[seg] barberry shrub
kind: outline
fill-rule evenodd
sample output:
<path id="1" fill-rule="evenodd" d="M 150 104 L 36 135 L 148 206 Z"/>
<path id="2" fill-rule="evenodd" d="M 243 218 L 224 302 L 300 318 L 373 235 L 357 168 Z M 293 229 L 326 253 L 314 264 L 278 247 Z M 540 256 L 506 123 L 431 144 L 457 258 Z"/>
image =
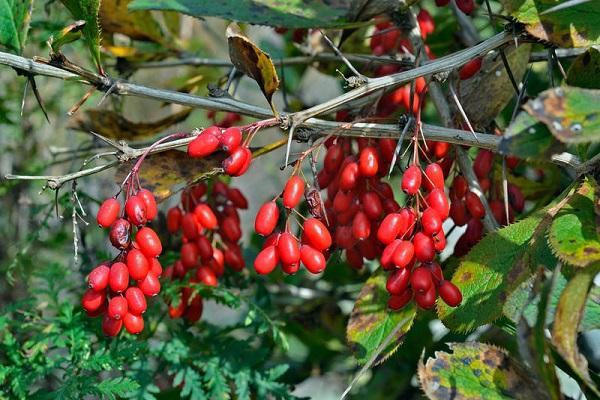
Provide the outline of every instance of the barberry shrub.
<path id="1" fill-rule="evenodd" d="M 600 315 L 597 275 L 600 271 L 599 187 L 600 43 L 597 3 L 576 1 L 447 0 L 398 2 L 223 1 L 219 2 L 66 1 L 45 4 L 22 1 L 0 3 L 0 115 L 1 135 L 0 232 L 0 398 L 278 399 L 305 398 L 510 398 L 527 399 L 600 398 L 596 352 Z"/>

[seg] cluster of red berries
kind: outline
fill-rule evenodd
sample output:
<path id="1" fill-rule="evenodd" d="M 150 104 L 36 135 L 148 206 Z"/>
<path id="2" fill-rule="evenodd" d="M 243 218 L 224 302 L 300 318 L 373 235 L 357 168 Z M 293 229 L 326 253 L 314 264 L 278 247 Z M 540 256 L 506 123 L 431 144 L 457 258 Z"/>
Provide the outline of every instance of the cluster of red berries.
<path id="1" fill-rule="evenodd" d="M 455 3 L 458 9 L 462 11 L 464 13 L 468 15 L 470 15 L 473 11 L 475 7 L 475 3 L 474 0 L 455 0 Z M 449 5 L 451 0 L 435 0 L 436 5 L 439 7 L 444 7 Z"/>
<path id="2" fill-rule="evenodd" d="M 225 129 L 215 126 L 211 126 L 201 131 L 189 144 L 187 153 L 190 157 L 197 158 L 204 158 L 221 149 L 230 155 L 221 163 L 225 173 L 231 176 L 241 176 L 247 171 L 251 164 L 252 160 L 252 154 L 248 147 L 242 143 L 242 131 L 237 127 L 232 127 Z"/>
<path id="3" fill-rule="evenodd" d="M 284 232 L 274 232 L 278 224 L 280 214 L 277 202 L 273 200 L 266 203 L 259 209 L 255 219 L 255 231 L 260 235 L 267 237 L 260 252 L 254 261 L 254 268 L 260 274 L 267 274 L 271 272 L 280 264 L 283 271 L 289 275 L 298 272 L 301 262 L 310 273 L 320 273 L 325 269 L 328 250 L 332 244 L 332 239 L 329 231 L 322 221 L 314 217 L 306 218 L 303 223 L 301 241 L 290 232 L 289 225 L 286 218 Z M 294 174 L 287 182 L 281 196 L 288 218 L 291 211 L 297 207 L 305 194 L 305 183 L 303 179 Z M 307 189 L 307 199 L 312 199 L 311 194 L 319 196 L 315 189 Z"/>
<path id="4" fill-rule="evenodd" d="M 462 175 L 457 175 L 454 179 L 449 193 L 451 201 L 450 216 L 457 226 L 467 225 L 466 231 L 456 243 L 454 254 L 459 257 L 465 255 L 483 236 L 483 225 L 481 221 L 485 214 L 484 207 L 478 196 L 469 189 L 468 184 Z M 519 213 L 523 211 L 525 204 L 525 199 L 521 190 L 515 184 L 508 183 L 508 220 L 507 218 L 505 206 L 502 200 L 503 196 L 501 181 L 493 182 L 489 177 L 493 167 L 495 154 L 488 150 L 479 150 L 473 164 L 473 169 L 478 179 L 481 188 L 488 199 L 492 214 L 498 223 L 504 226 L 514 221 L 515 212 Z M 519 159 L 512 157 L 506 157 L 507 168 L 513 169 L 518 165 Z"/>
<path id="5" fill-rule="evenodd" d="M 248 201 L 239 189 L 230 187 L 224 182 L 217 180 L 209 187 L 204 182 L 190 187 L 182 192 L 181 204 L 168 210 L 166 218 L 168 230 L 173 236 L 181 232 L 181 241 L 180 258 L 165 270 L 165 276 L 172 280 L 186 281 L 192 284 L 201 283 L 212 286 L 217 286 L 217 280 L 224 272 L 225 265 L 236 271 L 241 271 L 245 266 L 241 248 L 238 243 L 242 235 L 238 210 L 248 209 Z M 173 318 L 184 317 L 190 323 L 196 322 L 202 316 L 202 299 L 199 294 L 192 297 L 193 292 L 190 287 L 184 287 L 180 294 L 180 301 L 169 306 L 169 315 Z"/>
<path id="6" fill-rule="evenodd" d="M 110 228 L 109 237 L 112 245 L 121 252 L 111 263 L 103 263 L 94 268 L 88 276 L 89 289 L 83 295 L 82 304 L 88 315 L 94 317 L 104 314 L 102 325 L 103 332 L 109 336 L 117 336 L 123 325 L 130 334 L 139 334 L 144 328 L 143 314 L 147 307 L 146 297 L 156 296 L 161 288 L 159 278 L 162 273 L 162 268 L 157 258 L 162 251 L 162 244 L 156 233 L 145 224 L 157 216 L 157 205 L 153 195 L 149 190 L 141 189 L 134 195 L 129 196 L 126 200 L 124 209 L 121 214 L 121 203 L 115 198 L 109 198 L 102 203 L 97 214 L 97 222 L 103 228 Z M 131 240 L 135 231 L 135 241 Z"/>
<path id="7" fill-rule="evenodd" d="M 424 309 L 433 308 L 438 294 L 449 306 L 456 307 L 462 300 L 462 295 L 457 287 L 444 279 L 440 266 L 434 261 L 437 253 L 441 252 L 446 246 L 446 240 L 443 228 L 443 222 L 449 215 L 450 208 L 448 199 L 444 191 L 445 176 L 441 166 L 437 163 L 430 163 L 422 173 L 420 165 L 414 164 L 407 168 L 402 177 L 401 188 L 413 202 L 413 208 L 406 207 L 397 212 L 388 214 L 381 223 L 377 235 L 379 241 L 386 245 L 381 256 L 381 264 L 384 269 L 394 271 L 389 275 L 386 287 L 391 296 L 388 305 L 393 309 L 401 309 L 413 298 L 418 306 Z M 428 191 L 425 197 L 421 192 L 422 188 Z"/>

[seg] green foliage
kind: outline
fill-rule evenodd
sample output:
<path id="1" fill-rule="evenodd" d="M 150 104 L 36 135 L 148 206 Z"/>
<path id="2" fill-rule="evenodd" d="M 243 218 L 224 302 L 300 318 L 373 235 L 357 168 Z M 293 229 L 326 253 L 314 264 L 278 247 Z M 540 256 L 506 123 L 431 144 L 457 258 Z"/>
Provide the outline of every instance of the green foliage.
<path id="1" fill-rule="evenodd" d="M 567 71 L 567 79 L 566 81 L 568 85 L 591 89 L 600 89 L 600 83 L 598 77 L 600 74 L 600 50 L 593 47 L 591 47 L 586 51 L 575 59 Z"/>
<path id="2" fill-rule="evenodd" d="M 265 0 L 227 0 L 216 2 L 200 2 L 192 0 L 134 0 L 128 7 L 132 10 L 171 10 L 198 17 L 214 16 L 242 22 L 279 27 L 294 28 L 337 27 L 353 21 L 348 19 L 355 13 L 360 11 L 361 4 L 357 1 L 343 0 L 333 5 L 314 0 L 287 0 L 283 1 Z"/>
<path id="3" fill-rule="evenodd" d="M 26 41 L 33 4 L 33 0 L 0 0 L 0 45 L 5 47 L 11 51 L 18 54 L 22 53 Z"/>
<path id="4" fill-rule="evenodd" d="M 100 56 L 100 42 L 101 28 L 98 20 L 98 16 L 101 0 L 61 0 L 62 2 L 75 19 L 85 21 L 85 25 L 82 30 L 84 37 L 93 60 L 99 72 L 102 68 Z"/>
<path id="5" fill-rule="evenodd" d="M 375 364 L 381 363 L 391 356 L 398 348 L 411 327 L 417 311 L 415 305 L 411 304 L 399 311 L 392 311 L 386 306 L 389 295 L 385 289 L 386 281 L 386 275 L 380 271 L 369 278 L 364 285 L 354 306 L 347 328 L 347 340 L 359 364 L 364 364 L 376 354 Z"/>
<path id="6" fill-rule="evenodd" d="M 590 223 L 598 218 L 595 210 L 597 185 L 591 177 L 583 182 L 581 186 L 556 216 L 552 223 L 548 237 L 549 242 L 554 252 L 560 259 L 573 266 L 586 267 L 600 260 L 600 236 L 594 223 Z"/>
<path id="7" fill-rule="evenodd" d="M 526 112 L 521 112 L 509 126 L 501 140 L 499 146 L 500 153 L 507 155 L 511 155 L 528 160 L 543 160 L 547 161 L 552 155 L 560 153 L 565 150 L 565 146 L 561 143 L 557 141 L 545 125 L 534 118 Z"/>
<path id="8" fill-rule="evenodd" d="M 421 361 L 419 365 L 419 378 L 422 388 L 430 399 L 437 400 L 445 400 L 450 398 L 472 400 L 483 398 L 493 400 L 521 398 L 526 399 L 538 399 L 545 398 L 544 392 L 540 385 L 523 366 L 509 356 L 507 351 L 493 346 L 475 342 L 455 343 L 448 344 L 453 353 L 436 352 L 436 358 L 427 360 L 426 365 Z"/>
<path id="9" fill-rule="evenodd" d="M 600 44 L 600 27 L 597 22 L 600 17 L 600 3 L 595 1 L 583 2 L 575 2 L 569 6 L 561 9 L 551 10 L 561 2 L 541 0 L 501 0 L 511 16 L 521 23 L 525 24 L 527 32 L 536 37 L 562 47 L 587 47 Z"/>

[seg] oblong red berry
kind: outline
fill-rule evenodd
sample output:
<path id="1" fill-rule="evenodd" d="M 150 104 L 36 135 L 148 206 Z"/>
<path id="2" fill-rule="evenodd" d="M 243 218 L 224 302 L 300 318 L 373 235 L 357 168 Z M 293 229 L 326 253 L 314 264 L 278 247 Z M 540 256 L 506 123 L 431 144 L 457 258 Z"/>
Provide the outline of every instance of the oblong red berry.
<path id="1" fill-rule="evenodd" d="M 391 213 L 386 216 L 381 223 L 378 230 L 377 235 L 378 240 L 384 244 L 390 244 L 398 235 L 402 226 L 402 216 L 398 213 Z"/>
<path id="2" fill-rule="evenodd" d="M 328 148 L 324 160 L 324 168 L 328 173 L 333 174 L 337 173 L 340 166 L 344 158 L 344 154 L 342 146 L 338 144 L 336 144 Z"/>
<path id="3" fill-rule="evenodd" d="M 233 152 L 240 146 L 242 139 L 242 134 L 241 130 L 237 127 L 230 127 L 225 130 L 220 137 L 220 142 L 221 148 L 229 153 Z"/>
<path id="4" fill-rule="evenodd" d="M 197 264 L 199 256 L 199 251 L 196 243 L 189 242 L 182 245 L 180 251 L 180 258 L 183 265 L 186 269 L 194 268 Z"/>
<path id="5" fill-rule="evenodd" d="M 415 251 L 415 255 L 416 259 L 422 262 L 429 262 L 433 260 L 435 256 L 435 246 L 432 238 L 429 236 L 421 232 L 417 232 L 413 239 L 413 243 Z"/>
<path id="6" fill-rule="evenodd" d="M 126 259 L 129 275 L 132 278 L 136 280 L 140 280 L 145 278 L 149 270 L 149 265 L 147 260 L 144 254 L 139 250 L 134 248 L 130 250 L 127 254 Z"/>
<path id="7" fill-rule="evenodd" d="M 304 223 L 303 227 L 304 231 L 303 232 L 312 247 L 317 250 L 321 251 L 329 248 L 332 243 L 332 239 L 329 231 L 325 225 L 322 222 L 315 218 L 308 218 Z"/>
<path id="8" fill-rule="evenodd" d="M 133 314 L 128 312 L 123 319 L 123 324 L 126 330 L 131 334 L 138 334 L 142 332 L 144 328 L 144 321 L 142 316 Z"/>
<path id="9" fill-rule="evenodd" d="M 146 209 L 146 214 L 147 220 L 153 220 L 156 216 L 158 214 L 158 210 L 156 200 L 152 192 L 146 189 L 142 189 L 135 194 L 142 199 L 145 205 Z"/>
<path id="10" fill-rule="evenodd" d="M 525 203 L 525 199 L 523 194 L 521 190 L 516 185 L 509 183 L 508 186 L 508 199 L 510 204 L 515 211 L 519 213 L 523 211 Z"/>
<path id="11" fill-rule="evenodd" d="M 371 220 L 378 220 L 381 215 L 383 211 L 383 206 L 381 200 L 378 195 L 374 192 L 365 192 L 361 197 L 361 201 L 363 209 L 367 216 Z"/>
<path id="12" fill-rule="evenodd" d="M 393 257 L 393 261 L 394 265 L 400 268 L 404 269 L 410 264 L 413 259 L 414 255 L 414 247 L 411 241 L 403 240 L 398 243 L 398 244 L 394 252 Z"/>
<path id="13" fill-rule="evenodd" d="M 410 278 L 410 282 L 412 290 L 417 293 L 424 293 L 430 289 L 433 285 L 432 276 L 430 270 L 426 268 L 421 266 L 416 268 L 413 270 Z"/>
<path id="14" fill-rule="evenodd" d="M 361 150 L 359 158 L 359 170 L 360 174 L 364 177 L 372 177 L 378 174 L 379 166 L 379 156 L 377 151 L 375 147 L 369 146 Z"/>
<path id="15" fill-rule="evenodd" d="M 395 239 L 384 248 L 380 260 L 383 269 L 387 270 L 395 268 L 394 261 L 394 255 L 396 250 L 398 246 L 402 241 L 399 239 Z"/>
<path id="16" fill-rule="evenodd" d="M 451 307 L 457 307 L 462 301 L 462 294 L 460 290 L 453 283 L 449 281 L 444 280 L 440 282 L 440 283 L 437 289 L 440 296 L 445 303 Z"/>
<path id="17" fill-rule="evenodd" d="M 354 192 L 350 191 L 345 192 L 340 190 L 335 195 L 333 202 L 333 208 L 335 212 L 341 213 L 349 209 L 352 204 L 353 204 L 354 200 Z"/>
<path id="18" fill-rule="evenodd" d="M 431 163 L 426 167 L 425 172 L 425 185 L 428 191 L 434 189 L 432 188 L 436 188 L 444 190 L 445 182 L 444 175 L 443 171 L 441 167 L 438 163 Z"/>
<path id="19" fill-rule="evenodd" d="M 92 289 L 87 289 L 82 297 L 81 303 L 83 308 L 88 312 L 93 312 L 99 309 L 103 306 L 106 299 L 106 293 L 103 291 L 98 292 Z"/>
<path id="20" fill-rule="evenodd" d="M 149 261 L 149 265 L 150 267 L 149 272 L 153 273 L 155 276 L 160 277 L 162 274 L 163 270 L 161 265 L 157 258 L 149 258 L 148 261 Z"/>
<path id="21" fill-rule="evenodd" d="M 104 201 L 101 205 L 98 211 L 97 216 L 97 222 L 100 227 L 106 228 L 110 226 L 115 222 L 118 217 L 120 210 L 120 202 L 114 198 L 109 198 Z"/>
<path id="22" fill-rule="evenodd" d="M 443 189 L 435 188 L 426 196 L 426 201 L 429 206 L 437 211 L 440 218 L 443 222 L 449 216 L 450 210 L 450 206 L 447 197 Z"/>
<path id="23" fill-rule="evenodd" d="M 488 150 L 480 150 L 477 155 L 473 163 L 473 170 L 478 178 L 482 179 L 488 176 L 491 171 L 493 165 L 494 153 Z"/>
<path id="24" fill-rule="evenodd" d="M 146 299 L 142 290 L 137 287 L 129 287 L 125 293 L 125 298 L 127 301 L 128 308 L 128 312 L 136 315 L 140 315 L 146 311 L 147 307 Z"/>
<path id="25" fill-rule="evenodd" d="M 302 264 L 306 267 L 308 271 L 315 274 L 321 272 L 325 269 L 326 265 L 326 260 L 323 254 L 319 251 L 308 245 L 303 245 L 301 248 L 301 260 Z"/>
<path id="26" fill-rule="evenodd" d="M 266 236 L 270 235 L 276 227 L 279 217 L 279 211 L 277 205 L 273 200 L 264 204 L 259 210 L 256 216 L 255 221 L 255 230 L 259 235 Z"/>
<path id="27" fill-rule="evenodd" d="M 88 277 L 88 283 L 90 288 L 96 291 L 102 291 L 108 286 L 110 269 L 108 265 L 104 264 L 100 264 L 91 271 Z"/>
<path id="28" fill-rule="evenodd" d="M 219 139 L 214 133 L 214 130 L 208 130 L 212 128 L 212 127 L 204 130 L 195 138 L 189 143 L 187 152 L 190 157 L 198 158 L 202 158 L 207 156 L 211 154 L 217 150 L 220 144 Z"/>
<path id="29" fill-rule="evenodd" d="M 416 165 L 412 165 L 404 172 L 401 183 L 401 187 L 403 191 L 409 195 L 415 195 L 418 191 L 421 185 L 422 176 L 420 168 Z"/>
<path id="30" fill-rule="evenodd" d="M 206 266 L 199 266 L 196 272 L 196 276 L 199 281 L 206 285 L 211 286 L 217 286 L 218 282 L 217 281 L 217 277 L 213 270 L 210 268 Z"/>
<path id="31" fill-rule="evenodd" d="M 167 230 L 172 234 L 176 233 L 181 227 L 182 213 L 181 209 L 177 207 L 171 207 L 167 212 L 166 218 Z"/>
<path id="32" fill-rule="evenodd" d="M 184 237 L 189 240 L 195 240 L 199 234 L 198 223 L 194 213 L 187 213 L 183 215 L 181 224 Z"/>
<path id="33" fill-rule="evenodd" d="M 249 155 L 246 148 L 239 147 L 233 151 L 228 158 L 223 161 L 222 166 L 227 175 L 234 176 L 239 173 L 244 166 L 246 162 Z"/>
<path id="34" fill-rule="evenodd" d="M 366 240 L 370 236 L 371 228 L 371 222 L 364 211 L 358 211 L 354 217 L 352 224 L 352 232 L 355 239 L 360 240 Z"/>
<path id="35" fill-rule="evenodd" d="M 453 192 L 456 199 L 462 199 L 466 194 L 468 190 L 468 184 L 466 180 L 462 175 L 459 175 L 454 178 L 452 185 L 452 192 Z"/>
<path id="36" fill-rule="evenodd" d="M 111 243 L 115 248 L 123 250 L 129 246 L 130 240 L 130 231 L 131 227 L 130 223 L 126 220 L 121 218 L 116 220 L 112 225 L 110 230 L 109 237 Z"/>
<path id="37" fill-rule="evenodd" d="M 403 292 L 397 295 L 393 295 L 389 297 L 388 303 L 388 307 L 393 310 L 398 310 L 404 307 L 409 303 L 413 296 L 413 292 L 409 289 L 408 289 Z"/>
<path id="38" fill-rule="evenodd" d="M 204 235 L 200 235 L 196 241 L 196 246 L 197 244 L 199 254 L 203 263 L 207 263 L 212 259 L 213 253 L 213 248 L 211 243 L 209 239 Z"/>
<path id="39" fill-rule="evenodd" d="M 419 307 L 427 310 L 432 308 L 435 304 L 436 297 L 436 293 L 435 286 L 432 285 L 428 290 L 422 293 L 415 293 L 415 301 Z"/>
<path id="40" fill-rule="evenodd" d="M 465 80 L 470 78 L 476 74 L 481 68 L 482 64 L 482 58 L 478 57 L 468 62 L 461 67 L 459 71 L 459 76 L 461 80 Z M 467 14 L 469 13 L 465 11 L 460 7 L 470 8 L 472 12 L 473 4 L 473 0 L 458 0 L 456 3 L 459 8 Z"/>
<path id="41" fill-rule="evenodd" d="M 143 199 L 137 195 L 133 195 L 126 200 L 125 207 L 126 213 L 129 221 L 133 224 L 137 226 L 144 225 L 147 221 L 147 212 L 145 203 Z"/>
<path id="42" fill-rule="evenodd" d="M 142 252 L 146 257 L 151 258 L 158 257 L 162 252 L 162 244 L 158 236 L 154 230 L 148 227 L 142 227 L 136 234 L 136 242 Z"/>
<path id="43" fill-rule="evenodd" d="M 224 261 L 229 267 L 235 271 L 241 271 L 245 266 L 245 262 L 241 250 L 239 246 L 233 244 L 229 244 L 224 252 Z"/>
<path id="44" fill-rule="evenodd" d="M 102 322 L 102 330 L 105 335 L 111 337 L 117 336 L 120 331 L 123 324 L 123 320 L 118 320 L 111 318 L 107 315 L 105 315 Z"/>
<path id="45" fill-rule="evenodd" d="M 241 209 L 247 209 L 248 207 L 248 201 L 241 191 L 239 189 L 235 188 L 229 188 L 227 192 L 227 197 L 236 208 Z"/>
<path id="46" fill-rule="evenodd" d="M 290 209 L 294 208 L 298 205 L 304 194 L 305 185 L 304 180 L 300 177 L 296 175 L 290 177 L 285 186 L 283 193 L 283 204 L 286 208 Z"/>
<path id="47" fill-rule="evenodd" d="M 127 265 L 121 262 L 116 262 L 112 264 L 110 269 L 109 280 L 109 286 L 112 291 L 116 293 L 120 293 L 127 289 L 129 285 L 129 274 Z"/>
<path id="48" fill-rule="evenodd" d="M 422 228 L 424 233 L 430 236 L 435 235 L 441 231 L 443 226 L 442 221 L 438 212 L 432 207 L 429 207 L 423 211 L 421 218 L 421 222 Z"/>
<path id="49" fill-rule="evenodd" d="M 108 304 L 107 314 L 111 318 L 119 320 L 124 317 L 127 312 L 128 308 L 127 300 L 121 296 L 116 296 L 111 298 Z"/>
<path id="50" fill-rule="evenodd" d="M 241 239 L 242 234 L 239 221 L 233 217 L 229 216 L 224 218 L 221 222 L 220 231 L 221 236 L 226 240 L 232 242 L 236 242 Z"/>
<path id="51" fill-rule="evenodd" d="M 394 271 L 390 274 L 386 282 L 386 289 L 390 294 L 395 295 L 399 295 L 403 293 L 407 289 L 410 282 L 411 274 L 410 269 L 406 268 L 402 268 Z"/>
<path id="52" fill-rule="evenodd" d="M 277 245 L 278 256 L 282 263 L 288 265 L 299 264 L 300 260 L 300 249 L 298 241 L 290 232 L 285 232 L 280 235 Z"/>
<path id="53" fill-rule="evenodd" d="M 471 215 L 475 218 L 480 219 L 485 216 L 485 210 L 481 201 L 477 195 L 473 192 L 469 191 L 465 196 L 465 202 L 467 209 Z"/>
<path id="54" fill-rule="evenodd" d="M 352 161 L 345 165 L 340 175 L 339 182 L 339 186 L 341 190 L 350 190 L 354 188 L 357 184 L 359 177 L 359 168 L 358 163 Z"/>
<path id="55" fill-rule="evenodd" d="M 142 281 L 138 281 L 138 286 L 145 296 L 151 297 L 155 296 L 159 293 L 161 288 L 160 281 L 157 276 L 154 272 L 150 271 Z"/>
<path id="56" fill-rule="evenodd" d="M 254 267 L 257 273 L 264 275 L 264 274 L 268 274 L 274 270 L 279 260 L 278 252 L 276 246 L 272 245 L 267 247 L 260 252 L 255 259 L 254 263 Z"/>
<path id="57" fill-rule="evenodd" d="M 218 224 L 217 218 L 209 205 L 201 203 L 196 206 L 194 210 L 194 214 L 197 220 L 204 228 L 209 229 L 215 229 Z"/>
<path id="58" fill-rule="evenodd" d="M 456 199 L 458 200 L 453 200 L 450 206 L 450 216 L 454 222 L 457 226 L 461 226 L 465 225 L 469 221 L 469 217 L 464 201 L 460 199 Z"/>

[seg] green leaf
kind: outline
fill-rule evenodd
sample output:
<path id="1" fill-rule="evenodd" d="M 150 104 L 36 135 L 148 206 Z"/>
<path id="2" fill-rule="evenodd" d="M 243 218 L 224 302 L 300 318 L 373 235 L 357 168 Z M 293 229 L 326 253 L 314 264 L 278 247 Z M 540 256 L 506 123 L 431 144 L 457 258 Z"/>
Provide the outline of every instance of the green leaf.
<path id="1" fill-rule="evenodd" d="M 591 178 L 587 178 L 561 211 L 557 215 L 552 224 L 548 239 L 553 250 L 560 259 L 574 266 L 581 267 L 586 267 L 595 262 L 600 260 L 600 236 L 597 229 L 598 217 L 595 212 L 595 192 L 596 184 Z"/>
<path id="2" fill-rule="evenodd" d="M 561 142 L 557 141 L 545 125 L 541 123 L 525 112 L 520 112 L 506 130 L 499 144 L 499 153 L 506 155 L 511 155 L 528 160 L 543 160 L 547 161 L 552 155 L 562 153 L 566 147 Z"/>
<path id="3" fill-rule="evenodd" d="M 240 22 L 279 27 L 293 28 L 337 27 L 358 20 L 365 20 L 375 15 L 392 10 L 398 5 L 393 2 L 386 1 L 372 2 L 366 8 L 363 0 L 339 0 L 324 2 L 320 0 L 232 0 L 210 1 L 182 0 L 135 0 L 129 6 L 129 10 L 167 10 L 176 11 L 196 17 L 205 17 L 212 16 Z M 414 3 L 413 0 L 406 3 Z"/>
<path id="4" fill-rule="evenodd" d="M 532 275 L 534 270 L 541 266 L 552 268 L 555 264 L 556 260 L 549 251 L 545 235 L 554 216 L 562 207 L 573 191 L 569 190 L 554 203 L 546 208 L 536 212 L 529 217 L 487 235 L 464 257 L 453 275 L 452 282 L 459 287 L 463 295 L 463 303 L 454 309 L 441 302 L 438 303 L 438 315 L 447 327 L 461 331 L 470 331 L 481 325 L 491 322 L 502 316 L 504 304 L 515 290 Z"/>
<path id="5" fill-rule="evenodd" d="M 459 399 L 463 400 L 472 399 L 498 400 L 503 399 L 543 399 L 547 397 L 541 386 L 526 369 L 508 355 L 507 351 L 498 347 L 476 342 L 452 343 L 448 344 L 453 353 L 435 352 L 435 358 L 429 358 L 425 365 L 421 359 L 418 368 L 418 374 L 422 389 L 430 399 L 437 400 Z"/>
<path id="6" fill-rule="evenodd" d="M 25 44 L 33 7 L 33 0 L 0 0 L 0 45 L 5 46 L 8 50 L 21 55 Z"/>
<path id="7" fill-rule="evenodd" d="M 568 283 L 560 298 L 554 320 L 552 331 L 552 341 L 557 351 L 577 374 L 587 383 L 589 388 L 599 396 L 600 394 L 591 381 L 588 370 L 587 361 L 579 352 L 577 344 L 578 328 L 583 316 L 588 293 L 595 276 L 600 270 L 600 262 L 595 264 L 577 273 Z"/>
<path id="8" fill-rule="evenodd" d="M 105 397 L 111 399 L 115 399 L 118 397 L 125 396 L 138 389 L 140 385 L 135 381 L 129 378 L 114 378 L 112 379 L 104 379 L 96 385 L 97 390 Z"/>
<path id="9" fill-rule="evenodd" d="M 75 19 L 85 21 L 86 23 L 82 30 L 84 38 L 87 44 L 93 59 L 99 72 L 103 73 L 100 56 L 100 37 L 101 29 L 98 20 L 98 16 L 100 5 L 100 0 L 61 0 L 61 1 Z"/>
<path id="10" fill-rule="evenodd" d="M 584 143 L 600 141 L 600 90 L 586 89 L 566 86 L 550 89 L 543 92 L 536 98 L 526 103 L 523 108 L 537 120 L 544 123 L 558 140 L 567 143 Z"/>
<path id="11" fill-rule="evenodd" d="M 600 89 L 600 62 L 600 52 L 597 48 L 591 47 L 587 51 L 576 58 L 568 69 L 566 81 L 568 85 L 592 89 Z"/>
<path id="12" fill-rule="evenodd" d="M 398 311 L 392 311 L 387 306 L 389 295 L 385 288 L 386 282 L 386 275 L 380 271 L 369 278 L 362 288 L 353 308 L 347 327 L 347 340 L 359 364 L 365 364 L 376 352 L 381 345 L 396 328 L 400 324 L 400 329 L 396 332 L 395 337 L 378 355 L 374 364 L 382 363 L 397 350 L 411 326 L 416 314 L 416 307 L 412 303 Z"/>
<path id="13" fill-rule="evenodd" d="M 542 40 L 551 42 L 561 47 L 587 47 L 600 44 L 600 7 L 600 2 L 593 0 L 555 11 L 547 11 L 557 5 L 558 1 L 538 0 L 501 0 L 507 11 L 519 22 L 524 24 L 528 33 Z"/>

